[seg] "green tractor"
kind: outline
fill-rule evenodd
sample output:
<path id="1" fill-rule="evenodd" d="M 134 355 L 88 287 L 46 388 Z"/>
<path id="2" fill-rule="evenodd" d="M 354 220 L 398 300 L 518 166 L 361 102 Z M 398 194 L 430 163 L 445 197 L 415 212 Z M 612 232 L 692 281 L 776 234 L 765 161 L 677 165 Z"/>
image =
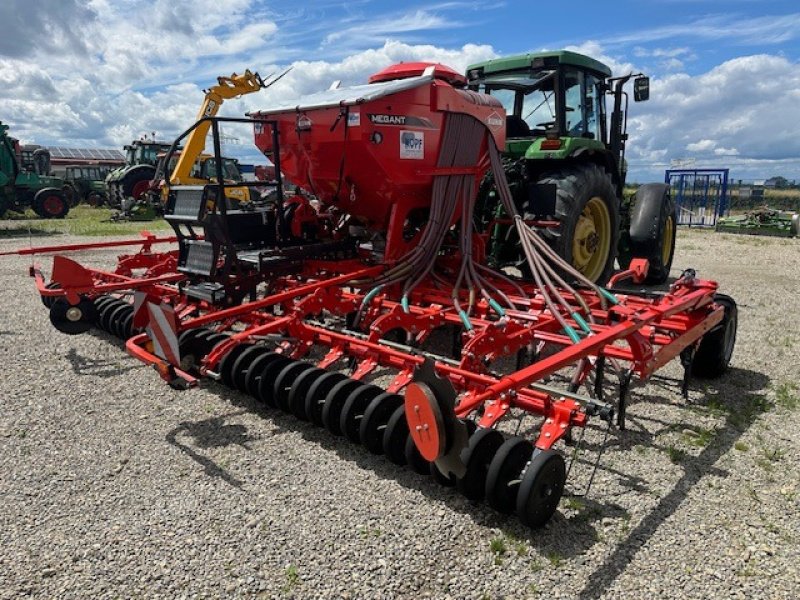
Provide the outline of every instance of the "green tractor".
<path id="1" fill-rule="evenodd" d="M 8 127 L 0 121 L 0 217 L 8 211 L 23 212 L 30 206 L 38 216 L 45 218 L 64 218 L 69 211 L 69 205 L 62 188 L 64 183 L 61 179 L 49 176 L 50 168 L 50 155 L 46 148 L 36 148 L 30 152 L 30 160 L 26 167 L 22 167 L 22 152 L 17 140 L 8 136 Z"/>
<path id="2" fill-rule="evenodd" d="M 81 202 L 85 202 L 92 206 L 100 206 L 106 203 L 106 188 L 105 181 L 110 169 L 102 166 L 66 166 L 64 191 L 71 206 L 75 206 Z"/>
<path id="3" fill-rule="evenodd" d="M 107 202 L 112 207 L 127 210 L 132 203 L 143 198 L 155 176 L 159 153 L 167 152 L 172 144 L 146 139 L 134 141 L 124 147 L 126 159 L 125 165 L 111 171 L 107 176 L 105 180 Z"/>
<path id="4" fill-rule="evenodd" d="M 541 233 L 556 252 L 590 279 L 603 284 L 612 275 L 615 258 L 624 269 L 635 256 L 649 259 L 648 283 L 657 284 L 666 282 L 673 259 L 677 218 L 667 185 L 661 183 L 645 184 L 628 200 L 623 197 L 627 168 L 625 158 L 628 98 L 625 86 L 632 78 L 635 102 L 649 99 L 649 79 L 641 74 L 613 77 L 609 67 L 590 57 L 566 50 L 518 55 L 471 65 L 467 70 L 468 88 L 490 94 L 502 102 L 506 110 L 506 146 L 503 154 L 506 173 L 520 214 L 542 226 Z M 487 252 L 496 267 L 518 266 L 524 270 L 524 256 L 511 227 L 502 224 L 505 217 L 490 178 L 483 182 L 478 214 L 483 226 L 492 228 Z M 611 98 L 611 112 L 606 109 L 606 96 Z"/>

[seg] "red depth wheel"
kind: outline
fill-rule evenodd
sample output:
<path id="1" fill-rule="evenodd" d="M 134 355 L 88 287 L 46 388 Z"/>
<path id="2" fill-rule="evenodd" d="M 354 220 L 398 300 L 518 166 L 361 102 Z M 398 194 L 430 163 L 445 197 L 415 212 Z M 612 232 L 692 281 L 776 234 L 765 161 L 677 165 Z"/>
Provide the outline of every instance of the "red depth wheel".
<path id="1" fill-rule="evenodd" d="M 427 460 L 431 462 L 439 458 L 444 454 L 446 439 L 444 419 L 435 395 L 429 386 L 421 382 L 412 382 L 406 388 L 404 404 L 410 435 L 422 456 Z"/>

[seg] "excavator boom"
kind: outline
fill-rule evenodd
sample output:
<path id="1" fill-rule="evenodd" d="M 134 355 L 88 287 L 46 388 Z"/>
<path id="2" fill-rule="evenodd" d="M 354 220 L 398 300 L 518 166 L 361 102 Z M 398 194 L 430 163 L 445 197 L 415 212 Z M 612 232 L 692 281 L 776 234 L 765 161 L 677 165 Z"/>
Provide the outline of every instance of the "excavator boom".
<path id="1" fill-rule="evenodd" d="M 246 70 L 243 74 L 239 75 L 235 73 L 228 77 L 218 77 L 218 84 L 207 90 L 196 120 L 206 117 L 212 117 L 216 115 L 220 106 L 225 100 L 252 93 L 262 89 L 265 85 L 259 74 Z M 207 121 L 200 124 L 189 136 L 169 180 L 171 185 L 178 185 L 187 180 L 190 176 L 194 163 L 205 148 L 205 141 L 211 123 Z"/>

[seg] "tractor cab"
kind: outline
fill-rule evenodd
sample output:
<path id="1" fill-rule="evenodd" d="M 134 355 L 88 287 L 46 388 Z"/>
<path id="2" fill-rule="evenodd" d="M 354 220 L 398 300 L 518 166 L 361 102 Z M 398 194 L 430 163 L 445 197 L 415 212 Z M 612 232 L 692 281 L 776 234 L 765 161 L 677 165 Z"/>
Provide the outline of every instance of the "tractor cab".
<path id="1" fill-rule="evenodd" d="M 509 157 L 538 160 L 561 160 L 582 154 L 595 154 L 595 161 L 619 175 L 618 183 L 620 190 L 624 182 L 625 113 L 627 109 L 627 96 L 622 85 L 632 77 L 613 78 L 609 67 L 594 59 L 571 51 L 559 51 L 530 54 L 492 60 L 469 67 L 467 74 L 470 89 L 489 94 L 500 100 L 506 110 L 507 139 L 505 151 Z M 646 77 L 638 76 L 634 88 L 636 100 L 647 100 L 649 85 Z M 607 119 L 605 96 L 614 95 L 614 107 L 610 124 Z"/>

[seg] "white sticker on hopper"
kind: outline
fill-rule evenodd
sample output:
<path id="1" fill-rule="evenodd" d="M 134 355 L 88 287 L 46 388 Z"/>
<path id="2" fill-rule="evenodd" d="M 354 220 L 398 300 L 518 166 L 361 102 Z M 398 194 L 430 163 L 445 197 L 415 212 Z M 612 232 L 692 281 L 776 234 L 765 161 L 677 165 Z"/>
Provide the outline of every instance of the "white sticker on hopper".
<path id="1" fill-rule="evenodd" d="M 424 132 L 404 130 L 400 130 L 400 159 L 424 159 Z"/>

